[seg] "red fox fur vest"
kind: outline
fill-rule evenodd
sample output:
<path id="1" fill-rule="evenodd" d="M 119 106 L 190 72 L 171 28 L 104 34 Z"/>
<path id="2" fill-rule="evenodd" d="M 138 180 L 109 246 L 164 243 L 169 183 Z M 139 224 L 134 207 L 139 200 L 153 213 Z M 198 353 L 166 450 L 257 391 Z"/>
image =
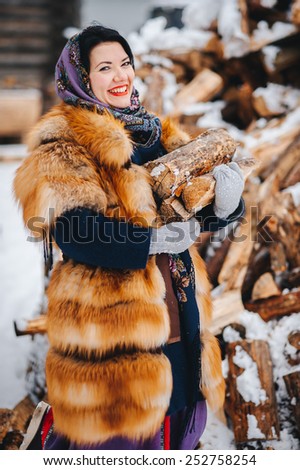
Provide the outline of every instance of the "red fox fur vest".
<path id="1" fill-rule="evenodd" d="M 57 261 L 52 272 L 48 289 L 47 331 L 50 345 L 46 361 L 46 376 L 49 400 L 53 408 L 56 431 L 79 444 L 102 442 L 116 436 L 138 439 L 148 438 L 158 431 L 168 408 L 172 387 L 172 374 L 169 361 L 158 349 L 167 342 L 170 330 L 168 313 L 165 302 L 165 285 L 154 256 L 150 256 L 145 269 L 128 271 L 102 269 L 68 261 Z M 16 172 L 14 183 L 15 196 L 22 208 L 25 225 L 34 217 L 39 217 L 46 231 L 64 211 L 86 206 L 109 217 L 138 218 L 145 225 L 151 225 L 157 215 L 151 187 L 151 177 L 143 167 L 129 163 L 133 148 L 130 136 L 122 124 L 109 114 L 102 115 L 62 103 L 56 106 L 42 118 L 31 134 L 29 140 L 30 154 Z M 222 376 L 219 346 L 214 336 L 208 331 L 211 315 L 210 287 L 203 261 L 192 247 L 191 252 L 196 272 L 197 300 L 201 314 L 201 340 L 203 345 L 201 389 L 211 408 L 216 409 L 222 406 L 224 397 L 224 381 Z M 188 142 L 190 137 L 167 118 L 162 123 L 162 144 L 168 152 Z M 123 352 L 117 355 L 112 354 L 116 349 Z"/>

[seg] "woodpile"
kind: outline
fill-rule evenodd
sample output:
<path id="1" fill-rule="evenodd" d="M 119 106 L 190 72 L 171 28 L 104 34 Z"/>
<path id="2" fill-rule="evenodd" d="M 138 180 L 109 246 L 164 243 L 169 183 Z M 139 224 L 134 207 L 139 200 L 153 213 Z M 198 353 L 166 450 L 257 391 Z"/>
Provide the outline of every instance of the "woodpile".
<path id="1" fill-rule="evenodd" d="M 258 442 L 261 448 L 271 448 L 270 442 L 280 439 L 282 427 L 281 406 L 288 407 L 296 438 L 300 436 L 300 411 L 299 365 L 300 361 L 299 328 L 290 330 L 283 353 L 287 372 L 280 378 L 285 383 L 286 397 L 284 402 L 278 402 L 274 372 L 275 365 L 268 342 L 251 338 L 239 319 L 243 312 L 253 312 L 264 322 L 271 325 L 300 311 L 300 94 L 299 90 L 300 22 L 300 5 L 298 0 L 287 2 L 279 0 L 270 8 L 261 0 L 237 0 L 239 7 L 235 31 L 228 32 L 222 26 L 220 18 L 206 28 L 207 40 L 201 47 L 162 48 L 163 41 L 155 40 L 149 52 L 138 54 L 136 72 L 144 90 L 141 96 L 145 107 L 160 115 L 171 115 L 193 138 L 191 143 L 148 165 L 148 170 L 152 173 L 154 193 L 161 205 L 161 215 L 169 220 L 186 220 L 197 210 L 212 202 L 214 195 L 214 182 L 210 173 L 215 164 L 225 163 L 236 154 L 246 177 L 244 195 L 246 211 L 241 219 L 218 233 L 202 233 L 197 242 L 198 250 L 206 263 L 212 286 L 214 309 L 213 333 L 219 338 L 228 367 L 225 411 L 229 427 L 233 429 L 237 448 L 248 448 Z M 46 333 L 46 316 L 29 320 L 25 328 L 16 327 L 16 335 Z M 244 390 L 249 378 L 257 382 L 260 395 L 251 396 L 251 390 Z M 229 327 L 237 333 L 235 340 L 228 340 L 224 333 Z M 10 410 L 2 410 L 10 423 L 14 420 Z M 0 428 L 2 438 L 9 429 Z"/>

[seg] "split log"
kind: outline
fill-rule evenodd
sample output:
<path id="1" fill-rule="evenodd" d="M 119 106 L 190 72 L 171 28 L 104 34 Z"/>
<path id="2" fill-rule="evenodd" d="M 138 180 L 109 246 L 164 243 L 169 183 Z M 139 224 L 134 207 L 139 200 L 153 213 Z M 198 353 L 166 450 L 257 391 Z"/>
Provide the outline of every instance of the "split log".
<path id="1" fill-rule="evenodd" d="M 13 410 L 15 417 L 15 422 L 13 426 L 13 429 L 25 433 L 29 424 L 32 415 L 35 409 L 36 405 L 31 399 L 29 396 L 27 396 L 17 404 Z"/>
<path id="2" fill-rule="evenodd" d="M 291 332 L 288 336 L 288 340 L 285 346 L 284 353 L 286 357 L 288 362 L 291 366 L 295 366 L 300 364 L 300 330 L 296 330 Z"/>
<path id="3" fill-rule="evenodd" d="M 291 404 L 295 418 L 299 436 L 300 436 L 300 371 L 296 371 L 291 373 L 284 376 L 283 376 L 288 393 L 291 399 Z"/>
<path id="4" fill-rule="evenodd" d="M 35 318 L 28 320 L 27 319 L 27 324 L 23 327 L 22 328 L 18 326 L 16 322 L 14 322 L 14 325 L 16 336 L 42 334 L 46 333 L 47 329 L 47 319 L 46 314 L 43 314 Z"/>
<path id="5" fill-rule="evenodd" d="M 247 310 L 252 311 L 257 313 L 261 316 L 264 321 L 268 321 L 282 316 L 291 314 L 300 311 L 300 289 L 296 289 L 288 293 L 279 295 L 280 296 L 274 296 L 267 299 L 251 300 L 247 300 L 243 301 L 244 306 Z"/>
<path id="6" fill-rule="evenodd" d="M 291 184 L 287 184 L 287 179 L 289 175 L 293 170 L 298 163 L 299 166 L 300 142 L 300 135 L 298 131 L 291 142 L 284 151 L 279 154 L 276 154 L 276 159 L 275 157 L 268 167 L 263 170 L 260 167 L 260 175 L 265 181 L 270 175 L 278 179 L 279 189 L 285 188 Z"/>
<path id="7" fill-rule="evenodd" d="M 143 106 L 150 111 L 155 114 L 160 115 L 164 115 L 163 108 L 164 110 L 163 101 L 163 97 L 162 92 L 165 85 L 165 81 L 162 69 L 158 67 L 153 67 L 151 74 L 147 78 L 146 82 L 148 86 L 146 96 L 143 102 Z"/>
<path id="8" fill-rule="evenodd" d="M 223 265 L 225 259 L 227 255 L 231 245 L 232 241 L 230 237 L 226 237 L 219 248 L 215 250 L 214 255 L 210 259 L 206 259 L 207 272 L 211 283 L 214 287 L 218 285 L 218 277 Z"/>
<path id="9" fill-rule="evenodd" d="M 277 410 L 276 396 L 273 381 L 273 371 L 271 358 L 268 343 L 260 340 L 244 340 L 241 341 L 229 343 L 227 348 L 229 369 L 228 378 L 229 398 L 229 403 L 228 407 L 233 425 L 234 434 L 236 443 L 243 443 L 255 440 L 271 440 L 280 438 L 279 421 Z"/>
<path id="10" fill-rule="evenodd" d="M 281 188 L 284 189 L 285 189 L 296 184 L 300 181 L 300 161 L 295 164 L 295 165 L 290 171 L 285 178 L 281 180 Z"/>
<path id="11" fill-rule="evenodd" d="M 180 115 L 187 106 L 195 103 L 208 101 L 221 91 L 223 87 L 223 80 L 221 76 L 211 70 L 207 69 L 204 69 L 196 75 L 193 79 L 178 92 L 174 99 L 174 108 L 171 114 L 172 116 L 176 116 Z"/>
<path id="12" fill-rule="evenodd" d="M 15 416 L 13 410 L 7 409 L 2 409 L 4 408 L 0 409 L 0 443 L 2 442 L 8 432 L 9 432 L 13 425 L 15 421 Z"/>
<path id="13" fill-rule="evenodd" d="M 292 66 L 296 65 L 299 61 L 300 55 L 299 47 L 295 46 L 284 46 L 278 47 L 277 53 L 270 64 L 268 57 L 264 55 L 263 64 L 266 71 L 272 77 L 280 72 L 287 69 Z M 262 53 L 264 54 L 264 49 Z"/>
<path id="14" fill-rule="evenodd" d="M 294 143 L 299 134 L 299 128 L 300 118 L 299 109 L 291 112 L 288 115 L 282 118 L 274 118 L 262 129 L 253 129 L 246 135 L 246 150 L 261 164 L 254 173 L 264 178 L 271 173 L 269 169 L 272 165 L 277 166 L 277 164 L 285 154 L 290 145 Z M 289 163 L 287 166 L 290 168 Z"/>
<path id="15" fill-rule="evenodd" d="M 14 430 L 7 433 L 0 446 L 0 450 L 19 450 L 22 443 L 24 437 L 22 433 L 18 430 Z"/>
<path id="16" fill-rule="evenodd" d="M 292 195 L 287 192 L 279 192 L 267 200 L 261 202 L 259 206 L 261 210 L 262 216 L 266 215 L 267 219 L 263 228 L 265 233 L 271 241 L 282 244 L 283 245 L 287 261 L 290 269 L 300 266 L 300 207 L 295 207 L 294 201 Z"/>
<path id="17" fill-rule="evenodd" d="M 282 243 L 278 242 L 279 243 L 271 243 L 269 247 L 270 257 L 270 267 L 271 271 L 275 274 L 276 277 L 282 273 L 287 271 L 288 264 L 287 261 L 285 252 L 284 247 Z"/>
<path id="18" fill-rule="evenodd" d="M 291 11 L 291 20 L 295 25 L 300 26 L 300 0 L 293 0 Z"/>
<path id="19" fill-rule="evenodd" d="M 244 311 L 244 307 L 242 302 L 241 297 L 240 289 L 233 289 L 218 295 L 213 299 L 213 322 L 210 330 L 215 336 L 221 333 L 223 328 L 230 323 L 239 321 L 240 315 Z"/>
<path id="20" fill-rule="evenodd" d="M 246 214 L 242 223 L 239 224 L 234 233 L 233 239 L 219 275 L 218 278 L 218 282 L 223 286 L 224 290 L 239 289 L 241 288 L 246 270 L 248 265 L 248 261 L 253 248 L 254 240 L 252 236 L 252 227 L 250 213 L 250 205 L 246 209 Z"/>
<path id="21" fill-rule="evenodd" d="M 225 129 L 209 129 L 201 134 L 198 138 L 158 159 L 147 163 L 144 166 L 150 173 L 153 179 L 153 190 L 158 198 L 165 199 L 173 195 L 180 196 L 183 188 L 188 182 L 192 178 L 209 172 L 217 165 L 230 161 L 238 145 Z"/>
<path id="22" fill-rule="evenodd" d="M 255 300 L 268 298 L 272 296 L 277 296 L 281 295 L 281 291 L 280 290 L 275 282 L 271 273 L 267 272 L 260 276 L 256 282 L 255 282 L 252 293 L 252 300 Z"/>
<path id="23" fill-rule="evenodd" d="M 24 137 L 34 124 L 36 124 L 42 113 L 42 93 L 38 90 L 0 90 L 0 114 L 6 118 L 1 120 L 0 131 L 0 136 L 4 137 L 21 136 L 24 140 Z"/>
<path id="24" fill-rule="evenodd" d="M 184 206 L 188 212 L 194 213 L 200 210 L 204 207 L 212 202 L 214 198 L 215 180 L 211 174 L 206 174 L 191 179 L 186 185 L 182 191 L 181 196 Z M 253 158 L 244 159 L 235 158 L 234 160 L 239 166 L 243 173 L 245 181 L 257 164 Z"/>

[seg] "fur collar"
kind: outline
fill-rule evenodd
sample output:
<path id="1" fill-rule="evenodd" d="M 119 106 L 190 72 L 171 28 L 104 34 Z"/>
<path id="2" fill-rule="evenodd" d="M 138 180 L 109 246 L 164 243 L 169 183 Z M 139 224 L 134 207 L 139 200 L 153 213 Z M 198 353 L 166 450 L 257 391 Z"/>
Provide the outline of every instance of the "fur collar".
<path id="1" fill-rule="evenodd" d="M 96 112 L 61 103 L 50 110 L 39 122 L 28 137 L 28 146 L 31 151 L 35 149 L 40 145 L 45 143 L 62 139 L 72 141 L 84 147 L 94 156 L 96 156 L 100 163 L 106 166 L 117 168 L 121 168 L 127 165 L 130 161 L 133 150 L 133 143 L 131 139 L 130 132 L 126 130 L 123 123 L 115 118 L 108 112 L 100 115 Z M 177 124 L 168 117 L 162 120 L 162 136 L 161 140 L 165 149 L 170 152 L 190 141 L 189 135 L 179 128 Z M 115 150 L 122 148 L 121 152 Z"/>

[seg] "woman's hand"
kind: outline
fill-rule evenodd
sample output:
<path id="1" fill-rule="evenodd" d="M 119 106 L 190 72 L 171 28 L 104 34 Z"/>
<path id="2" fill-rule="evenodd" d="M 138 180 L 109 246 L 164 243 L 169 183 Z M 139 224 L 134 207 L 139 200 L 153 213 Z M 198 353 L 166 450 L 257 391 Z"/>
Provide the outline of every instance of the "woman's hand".
<path id="1" fill-rule="evenodd" d="M 194 217 L 185 222 L 176 222 L 170 223 L 159 228 L 158 229 L 154 228 L 152 230 L 149 254 L 170 253 L 176 254 L 184 252 L 187 249 L 195 242 L 200 233 L 200 224 Z"/>
<path id="2" fill-rule="evenodd" d="M 212 174 L 216 181 L 214 206 L 213 206 L 216 216 L 221 219 L 225 219 L 237 209 L 244 189 L 244 179 L 243 174 L 236 162 L 231 162 L 229 163 L 216 166 L 212 172 Z"/>

